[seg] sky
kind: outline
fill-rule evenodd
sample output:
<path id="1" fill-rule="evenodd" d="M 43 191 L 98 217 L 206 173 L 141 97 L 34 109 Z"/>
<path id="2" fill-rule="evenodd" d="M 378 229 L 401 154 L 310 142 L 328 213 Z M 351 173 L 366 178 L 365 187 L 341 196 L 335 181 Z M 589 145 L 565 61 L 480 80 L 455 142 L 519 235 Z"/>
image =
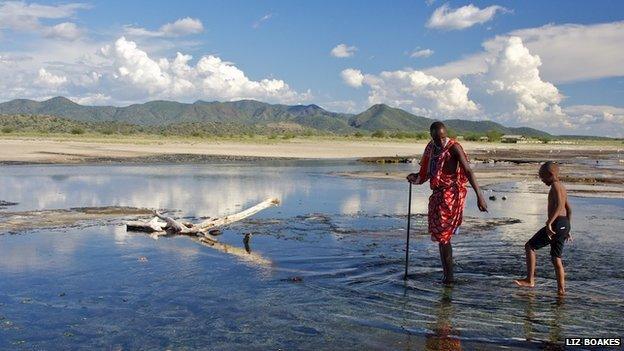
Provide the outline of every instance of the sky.
<path id="1" fill-rule="evenodd" d="M 73 2 L 41 1 L 0 1 L 0 102 L 20 98 L 40 100 L 63 95 L 80 104 L 124 106 L 158 99 L 184 102 L 253 99 L 273 103 L 296 104 L 317 104 L 331 111 L 358 113 L 379 102 L 423 116 L 439 119 L 491 120 L 510 126 L 530 126 L 554 133 L 624 137 L 624 1 L 441 1 L 437 0 L 389 1 L 286 1 L 95 1 Z"/>

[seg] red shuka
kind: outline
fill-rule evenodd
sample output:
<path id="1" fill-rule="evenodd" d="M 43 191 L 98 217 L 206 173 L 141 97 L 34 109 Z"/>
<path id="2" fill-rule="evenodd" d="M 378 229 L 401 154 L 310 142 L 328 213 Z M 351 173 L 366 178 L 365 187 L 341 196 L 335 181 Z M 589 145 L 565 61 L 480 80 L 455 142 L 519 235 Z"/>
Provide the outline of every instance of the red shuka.
<path id="1" fill-rule="evenodd" d="M 466 195 L 467 191 L 466 184 L 468 180 L 462 167 L 458 162 L 457 168 L 453 173 L 447 174 L 443 172 L 444 165 L 452 156 L 450 149 L 454 145 L 458 145 L 462 153 L 464 148 L 455 140 L 449 139 L 444 147 L 437 150 L 435 144 L 431 141 L 427 144 L 420 163 L 421 167 L 419 172 L 418 185 L 430 180 L 430 188 L 434 191 L 429 199 L 428 214 L 428 228 L 432 240 L 444 244 L 450 242 L 452 236 L 456 231 L 462 222 Z"/>

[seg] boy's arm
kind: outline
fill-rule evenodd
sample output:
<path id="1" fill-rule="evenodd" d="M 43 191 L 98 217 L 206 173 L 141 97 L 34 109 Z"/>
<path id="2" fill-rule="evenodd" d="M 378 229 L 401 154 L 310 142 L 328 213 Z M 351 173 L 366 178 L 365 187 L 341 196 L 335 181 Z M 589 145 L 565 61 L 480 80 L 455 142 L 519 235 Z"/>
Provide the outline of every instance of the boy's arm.
<path id="1" fill-rule="evenodd" d="M 565 205 L 566 215 L 568 219 L 568 220 L 571 224 L 572 213 L 572 210 L 569 204 L 569 201 L 566 199 Z"/>
<path id="2" fill-rule="evenodd" d="M 558 181 L 552 184 L 552 191 L 554 192 L 554 196 L 552 198 L 557 203 L 554 207 L 552 212 L 548 213 L 548 220 L 546 224 L 547 227 L 551 233 L 555 233 L 552 229 L 552 225 L 557 217 L 566 206 L 566 201 L 564 192 L 561 185 Z"/>
<path id="3" fill-rule="evenodd" d="M 487 204 L 481 192 L 474 173 L 471 168 L 467 159 L 461 147 L 456 144 L 451 147 L 451 150 L 457 159 L 460 165 L 463 169 L 468 179 L 470 184 L 475 192 L 477 199 L 478 208 L 483 212 L 487 212 Z"/>

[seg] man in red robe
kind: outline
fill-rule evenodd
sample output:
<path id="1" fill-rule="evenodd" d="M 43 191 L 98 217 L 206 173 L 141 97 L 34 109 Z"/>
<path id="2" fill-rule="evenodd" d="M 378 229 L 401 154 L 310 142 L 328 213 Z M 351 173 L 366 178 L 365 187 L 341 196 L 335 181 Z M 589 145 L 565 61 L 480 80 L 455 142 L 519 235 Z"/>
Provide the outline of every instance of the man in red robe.
<path id="1" fill-rule="evenodd" d="M 438 242 L 444 275 L 443 282 L 449 284 L 453 282 L 453 270 L 451 238 L 457 231 L 462 222 L 465 200 L 467 191 L 465 183 L 469 182 L 476 194 L 478 208 L 482 211 L 487 211 L 487 204 L 480 190 L 474 174 L 469 165 L 466 154 L 460 144 L 455 140 L 448 137 L 445 125 L 441 122 L 434 122 L 430 127 L 431 140 L 426 147 L 421 160 L 419 173 L 412 173 L 406 178 L 413 184 L 422 184 L 428 180 L 433 191 L 429 199 L 428 214 L 428 228 L 432 240 Z"/>

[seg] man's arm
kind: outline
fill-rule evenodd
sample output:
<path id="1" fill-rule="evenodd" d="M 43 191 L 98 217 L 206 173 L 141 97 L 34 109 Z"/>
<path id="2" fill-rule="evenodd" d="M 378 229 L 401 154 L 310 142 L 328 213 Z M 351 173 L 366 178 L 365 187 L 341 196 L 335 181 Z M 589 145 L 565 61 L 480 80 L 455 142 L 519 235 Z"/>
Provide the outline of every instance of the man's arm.
<path id="1" fill-rule="evenodd" d="M 474 173 L 471 168 L 467 159 L 461 147 L 457 145 L 453 145 L 451 148 L 451 151 L 458 161 L 460 166 L 462 167 L 468 179 L 470 184 L 475 192 L 477 199 L 478 208 L 482 211 L 487 212 L 487 204 L 481 192 L 477 181 Z"/>

